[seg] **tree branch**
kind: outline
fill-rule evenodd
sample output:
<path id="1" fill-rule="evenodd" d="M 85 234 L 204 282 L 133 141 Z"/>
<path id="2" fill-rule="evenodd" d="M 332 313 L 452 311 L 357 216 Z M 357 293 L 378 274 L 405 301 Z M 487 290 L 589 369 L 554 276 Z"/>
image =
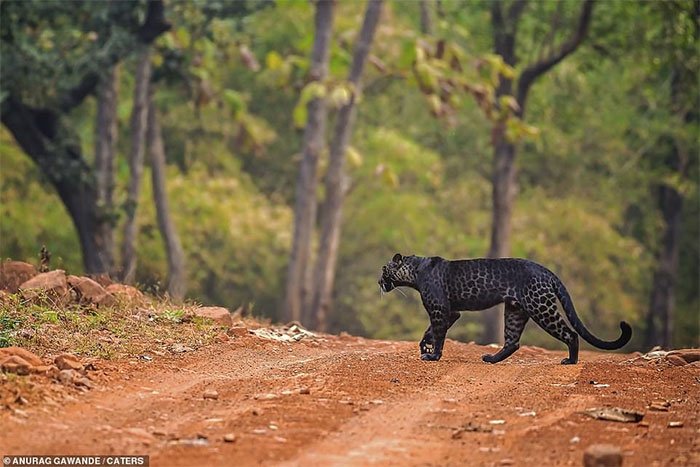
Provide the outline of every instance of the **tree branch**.
<path id="1" fill-rule="evenodd" d="M 517 94 L 516 98 L 521 107 L 521 112 L 524 111 L 524 106 L 527 96 L 530 87 L 537 78 L 549 70 L 578 48 L 587 34 L 592 16 L 594 0 L 584 0 L 584 2 L 576 28 L 571 37 L 558 48 L 547 56 L 536 62 L 527 66 L 522 73 L 518 81 Z"/>
<path id="2" fill-rule="evenodd" d="M 150 44 L 159 36 L 171 28 L 171 24 L 166 21 L 164 14 L 164 5 L 163 0 L 149 0 L 146 17 L 143 23 L 138 29 L 135 34 L 138 40 L 144 44 Z M 89 95 L 93 94 L 99 81 L 99 72 L 90 72 L 85 75 L 76 86 L 66 92 L 59 101 L 59 108 L 62 113 L 66 113 L 81 104 L 84 99 Z M 132 49 L 125 49 L 118 53 L 110 54 L 107 59 L 106 63 L 100 65 L 104 68 L 109 68 L 121 60 L 124 56 L 132 51 Z"/>

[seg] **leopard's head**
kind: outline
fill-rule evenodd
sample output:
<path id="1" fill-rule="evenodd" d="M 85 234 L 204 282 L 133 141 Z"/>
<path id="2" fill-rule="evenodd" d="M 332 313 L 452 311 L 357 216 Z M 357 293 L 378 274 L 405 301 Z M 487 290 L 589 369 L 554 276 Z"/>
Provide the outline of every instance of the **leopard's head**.
<path id="1" fill-rule="evenodd" d="M 408 286 L 413 284 L 415 281 L 415 272 L 410 258 L 404 257 L 398 253 L 394 255 L 391 261 L 382 267 L 382 274 L 378 282 L 382 291 L 388 292 L 394 289 L 395 287 L 404 285 Z"/>

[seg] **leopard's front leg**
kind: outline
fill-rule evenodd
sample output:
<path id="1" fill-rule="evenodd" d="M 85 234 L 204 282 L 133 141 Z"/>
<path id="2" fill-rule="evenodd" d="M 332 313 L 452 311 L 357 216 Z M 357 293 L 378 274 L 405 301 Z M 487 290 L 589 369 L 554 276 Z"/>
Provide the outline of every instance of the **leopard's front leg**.
<path id="1" fill-rule="evenodd" d="M 424 334 L 422 339 L 419 344 L 421 356 L 423 359 L 423 355 L 432 354 L 434 351 L 434 343 L 435 345 L 434 336 L 432 330 L 432 325 L 429 325 Z"/>
<path id="2" fill-rule="evenodd" d="M 436 361 L 440 360 L 448 327 L 448 323 L 445 319 L 444 312 L 439 309 L 429 310 L 430 321 L 430 325 L 421 343 L 421 359 L 428 361 Z M 427 337 L 430 341 L 426 340 Z M 424 343 L 429 345 L 424 345 Z"/>

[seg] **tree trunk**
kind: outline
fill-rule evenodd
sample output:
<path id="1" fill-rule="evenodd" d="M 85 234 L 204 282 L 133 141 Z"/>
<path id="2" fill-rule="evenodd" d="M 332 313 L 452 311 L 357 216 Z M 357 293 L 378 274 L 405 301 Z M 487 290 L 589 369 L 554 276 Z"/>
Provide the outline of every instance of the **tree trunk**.
<path id="1" fill-rule="evenodd" d="M 492 179 L 492 222 L 491 241 L 488 256 L 492 258 L 504 257 L 511 254 L 511 221 L 517 182 L 517 170 L 516 166 L 517 148 L 513 142 L 507 140 L 505 132 L 505 122 L 495 121 L 492 133 L 492 142 L 494 155 Z M 532 85 L 537 79 L 577 49 L 587 34 L 592 14 L 593 0 L 584 0 L 578 21 L 569 38 L 548 55 L 525 67 L 521 73 L 517 83 L 516 100 L 520 109 L 514 115 L 518 118 L 524 118 L 527 98 Z M 527 0 L 514 0 L 506 11 L 502 11 L 502 2 L 491 2 L 491 17 L 495 53 L 501 55 L 508 65 L 513 66 L 517 65 L 516 44 L 518 23 L 527 4 Z M 504 343 L 502 305 L 491 309 L 484 314 L 484 332 L 482 338 L 485 343 L 497 342 Z M 512 81 L 501 76 L 495 98 L 512 94 Z"/>
<path id="2" fill-rule="evenodd" d="M 112 274 L 114 267 L 114 230 L 115 220 L 113 200 L 113 194 L 115 182 L 115 175 L 116 145 L 118 133 L 117 103 L 118 95 L 118 66 L 114 66 L 106 75 L 98 87 L 95 141 L 95 166 L 97 203 L 100 221 L 96 238 L 103 243 L 100 247 L 108 271 Z"/>
<path id="3" fill-rule="evenodd" d="M 323 208 L 322 227 L 320 242 L 315 271 L 315 287 L 312 306 L 315 328 L 322 331 L 327 330 L 327 320 L 332 298 L 341 229 L 343 203 L 348 186 L 348 181 L 345 172 L 345 155 L 352 131 L 356 112 L 357 97 L 361 90 L 361 76 L 379 21 L 383 0 L 369 0 L 360 33 L 357 40 L 348 81 L 353 89 L 349 102 L 340 108 L 331 145 L 329 165 L 325 180 L 326 198 Z"/>
<path id="4" fill-rule="evenodd" d="M 169 203 L 166 188 L 166 160 L 161 128 L 151 93 L 148 104 L 148 124 L 147 139 L 150 155 L 153 191 L 159 228 L 165 245 L 168 263 L 168 274 L 167 291 L 171 299 L 180 303 L 184 298 L 186 291 L 186 280 L 185 257 L 176 229 L 170 215 Z"/>
<path id="5" fill-rule="evenodd" d="M 136 72 L 133 108 L 131 118 L 131 145 L 129 159 L 130 177 L 125 208 L 126 214 L 122 247 L 122 273 L 121 278 L 124 283 L 133 283 L 136 269 L 136 245 L 137 229 L 136 216 L 140 191 L 143 169 L 144 152 L 148 115 L 148 100 L 151 71 L 150 57 L 151 57 L 150 47 L 145 47 L 140 54 Z"/>
<path id="6" fill-rule="evenodd" d="M 433 25 L 432 18 L 430 10 L 430 0 L 420 0 L 420 29 L 422 34 L 429 35 L 433 34 Z"/>
<path id="7" fill-rule="evenodd" d="M 658 190 L 659 196 L 659 207 L 665 223 L 661 247 L 657 259 L 657 267 L 654 275 L 647 319 L 646 346 L 650 348 L 656 345 L 660 345 L 665 348 L 670 348 L 672 340 L 673 320 L 673 310 L 675 302 L 675 285 L 679 260 L 679 246 L 682 205 L 682 196 L 673 188 L 669 186 L 660 186 Z"/>
<path id="8" fill-rule="evenodd" d="M 505 136 L 505 126 L 501 124 L 496 124 L 492 132 L 493 158 L 492 187 L 492 220 L 490 245 L 488 257 L 493 258 L 499 258 L 508 257 L 511 253 L 511 222 L 516 190 L 516 148 L 514 144 L 508 141 Z M 485 343 L 503 343 L 504 320 L 501 305 L 487 311 L 484 316 L 484 334 L 483 339 Z"/>
<path id="9" fill-rule="evenodd" d="M 86 163 L 80 152 L 80 147 L 72 142 L 78 140 L 77 135 L 68 128 L 62 127 L 59 114 L 49 109 L 36 109 L 30 107 L 13 97 L 7 97 L 2 104 L 2 122 L 13 135 L 19 145 L 37 165 L 45 176 L 54 187 L 67 210 L 79 236 L 83 258 L 85 274 L 96 275 L 108 273 L 107 265 L 104 260 L 105 256 L 102 250 L 105 242 L 97 236 L 100 231 L 100 218 L 97 205 L 97 194 L 93 183 L 94 173 Z"/>
<path id="10" fill-rule="evenodd" d="M 302 158 L 297 184 L 294 214 L 294 229 L 290 260 L 288 268 L 285 300 L 283 316 L 289 321 L 294 320 L 309 323 L 309 310 L 304 306 L 309 300 L 312 270 L 311 265 L 312 244 L 317 206 L 316 192 L 318 183 L 317 174 L 319 157 L 324 145 L 324 138 L 327 116 L 326 99 L 314 98 L 308 104 L 308 118 L 304 132 Z M 316 4 L 315 19 L 315 35 L 311 60 L 310 81 L 324 82 L 328 73 L 328 64 L 333 18 L 334 0 L 318 0 Z"/>
<path id="11" fill-rule="evenodd" d="M 647 324 L 645 343 L 648 348 L 660 345 L 665 348 L 671 348 L 674 323 L 675 289 L 679 264 L 679 255 L 683 201 L 683 196 L 675 187 L 662 183 L 656 189 L 658 196 L 658 205 L 665 224 L 659 252 L 657 256 L 657 265 L 654 273 L 649 307 L 646 318 Z M 669 172 L 679 176 L 681 180 L 687 179 L 689 152 L 679 140 L 668 141 L 671 150 L 663 162 L 663 167 Z M 683 89 L 691 89 L 696 79 L 696 75 L 684 73 L 681 67 L 676 66 L 673 72 L 670 86 L 672 109 L 687 109 L 686 97 L 683 93 Z M 691 105 L 691 110 L 681 110 L 683 123 L 691 123 L 697 114 Z M 699 33 L 696 27 L 695 32 L 696 39 Z"/>

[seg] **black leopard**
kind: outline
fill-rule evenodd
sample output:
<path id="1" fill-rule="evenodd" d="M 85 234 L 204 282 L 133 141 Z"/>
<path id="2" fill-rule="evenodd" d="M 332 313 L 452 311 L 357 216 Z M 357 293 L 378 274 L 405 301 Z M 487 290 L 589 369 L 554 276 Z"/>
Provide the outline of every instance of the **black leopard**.
<path id="1" fill-rule="evenodd" d="M 578 335 L 594 346 L 606 350 L 620 349 L 630 340 L 632 332 L 630 326 L 624 321 L 620 323 L 621 335 L 616 341 L 604 341 L 591 334 L 578 317 L 570 296 L 560 279 L 552 272 L 543 266 L 530 260 L 510 258 L 495 259 L 447 260 L 440 257 L 403 256 L 397 253 L 389 263 L 383 266 L 379 284 L 382 291 L 388 292 L 399 286 L 411 287 L 418 291 L 431 322 L 420 343 L 421 359 L 435 361 L 441 358 L 446 333 L 460 316 L 459 312 L 484 310 L 501 303 L 505 303 L 505 344 L 497 353 L 482 356 L 484 362 L 497 363 L 512 355 L 519 347 L 519 340 L 527 322 L 531 319 L 547 332 L 568 346 L 569 356 L 561 361 L 562 364 L 575 364 L 578 360 Z M 556 299 L 560 301 L 573 331 L 557 310 Z"/>

